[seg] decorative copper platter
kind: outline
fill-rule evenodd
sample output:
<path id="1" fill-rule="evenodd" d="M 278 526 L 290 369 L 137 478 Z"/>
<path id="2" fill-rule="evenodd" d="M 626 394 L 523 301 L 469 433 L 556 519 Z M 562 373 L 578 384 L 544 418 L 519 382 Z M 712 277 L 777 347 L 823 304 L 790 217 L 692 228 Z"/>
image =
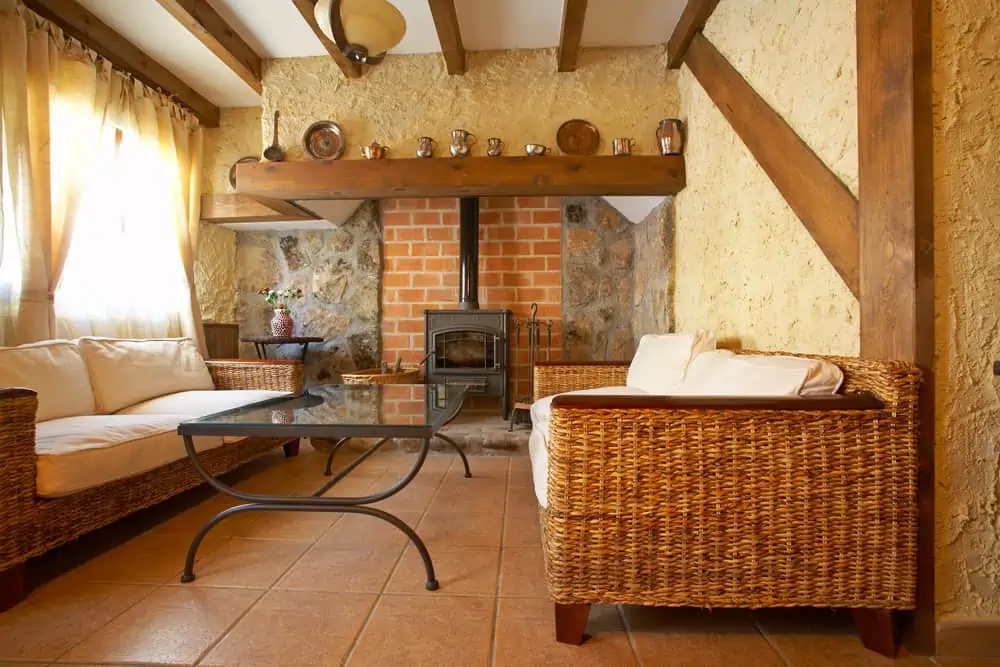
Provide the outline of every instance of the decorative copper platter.
<path id="1" fill-rule="evenodd" d="M 337 123 L 330 121 L 318 121 L 309 126 L 303 136 L 303 146 L 306 153 L 315 160 L 333 160 L 338 159 L 344 154 L 345 146 L 343 131 Z"/>
<path id="2" fill-rule="evenodd" d="M 260 162 L 260 158 L 256 156 L 244 156 L 235 161 L 230 169 L 228 178 L 231 186 L 234 190 L 236 187 L 236 169 L 237 165 L 247 163 L 256 163 Z"/>
<path id="3" fill-rule="evenodd" d="M 592 155 L 597 152 L 600 139 L 600 135 L 596 127 L 587 121 L 580 119 L 573 119 L 562 124 L 557 132 L 556 138 L 559 149 L 567 155 Z"/>

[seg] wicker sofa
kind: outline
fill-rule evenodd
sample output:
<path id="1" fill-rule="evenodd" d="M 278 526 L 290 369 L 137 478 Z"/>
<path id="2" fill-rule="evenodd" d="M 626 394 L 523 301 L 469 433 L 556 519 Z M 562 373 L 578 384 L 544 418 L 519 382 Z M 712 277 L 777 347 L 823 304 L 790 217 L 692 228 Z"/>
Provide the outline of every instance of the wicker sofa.
<path id="1" fill-rule="evenodd" d="M 33 389 L 0 386 L 0 612 L 18 603 L 25 595 L 25 561 L 136 511 L 153 505 L 203 482 L 184 455 L 182 445 L 169 444 L 169 462 L 152 469 L 73 492 L 42 497 L 38 485 L 40 457 L 36 451 L 36 412 L 39 407 L 39 396 Z M 248 390 L 246 396 L 275 391 L 292 392 L 301 391 L 303 379 L 301 363 L 296 361 L 205 361 L 215 390 Z M 298 453 L 298 442 L 259 438 L 246 438 L 236 441 L 225 440 L 201 453 L 201 462 L 211 472 L 220 473 L 233 469 L 281 445 L 288 457 Z M 184 419 L 183 415 L 152 415 L 157 419 Z M 188 392 L 195 395 L 215 392 Z"/>
<path id="2" fill-rule="evenodd" d="M 916 566 L 917 402 L 920 372 L 909 364 L 838 357 L 821 357 L 836 364 L 845 373 L 841 395 L 811 398 L 759 398 L 558 396 L 552 399 L 547 436 L 547 502 L 541 518 L 547 586 L 555 603 L 557 640 L 581 643 L 591 603 L 707 607 L 828 607 L 853 609 L 865 645 L 885 654 L 892 651 L 892 611 L 915 607 Z M 539 363 L 534 370 L 535 399 L 576 390 L 625 385 L 628 363 Z"/>

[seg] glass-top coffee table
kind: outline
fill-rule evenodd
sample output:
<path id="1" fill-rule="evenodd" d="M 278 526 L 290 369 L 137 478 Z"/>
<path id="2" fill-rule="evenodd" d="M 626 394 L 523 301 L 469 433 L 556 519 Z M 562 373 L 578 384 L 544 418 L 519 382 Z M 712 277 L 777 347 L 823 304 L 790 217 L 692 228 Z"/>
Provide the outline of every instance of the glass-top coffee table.
<path id="1" fill-rule="evenodd" d="M 249 511 L 299 511 L 365 514 L 388 522 L 403 532 L 418 550 L 425 566 L 427 590 L 438 588 L 430 556 L 422 540 L 411 527 L 392 514 L 370 505 L 398 493 L 414 479 L 427 457 L 432 439 L 438 438 L 452 446 L 462 458 L 466 477 L 471 477 L 468 460 L 456 443 L 439 430 L 456 416 L 468 393 L 466 385 L 325 385 L 309 389 L 299 395 L 272 399 L 183 422 L 178 427 L 188 456 L 198 473 L 215 489 L 245 503 L 220 511 L 199 530 L 189 548 L 181 581 L 186 583 L 196 579 L 193 569 L 198 549 L 209 530 L 226 518 Z M 327 460 L 326 473 L 332 477 L 309 496 L 262 495 L 244 492 L 229 486 L 208 472 L 200 462 L 193 439 L 199 436 L 248 436 L 292 439 L 305 437 L 337 440 Z M 410 469 L 390 488 L 362 497 L 340 497 L 324 495 L 386 443 L 395 438 L 420 439 L 422 444 Z M 379 439 L 334 475 L 331 469 L 334 454 L 353 437 Z"/>

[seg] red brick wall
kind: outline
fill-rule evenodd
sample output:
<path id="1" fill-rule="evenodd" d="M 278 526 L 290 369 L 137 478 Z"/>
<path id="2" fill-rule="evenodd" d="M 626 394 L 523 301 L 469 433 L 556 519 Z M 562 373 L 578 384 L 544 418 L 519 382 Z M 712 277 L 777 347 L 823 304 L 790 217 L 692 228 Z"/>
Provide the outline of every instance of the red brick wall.
<path id="1" fill-rule="evenodd" d="M 382 303 L 382 337 L 383 359 L 392 362 L 399 356 L 406 362 L 419 362 L 423 356 L 423 310 L 455 308 L 458 300 L 458 249 L 459 219 L 457 198 L 384 200 L 383 204 L 384 260 Z M 532 302 L 538 303 L 538 318 L 553 320 L 553 358 L 559 358 L 562 345 L 561 318 L 561 198 L 519 197 L 515 198 L 485 198 L 480 201 L 479 298 L 481 308 L 509 308 L 516 319 L 528 319 Z M 528 375 L 526 334 L 522 327 L 521 344 L 515 351 L 519 381 L 514 393 L 518 396 L 526 393 Z M 543 346 L 548 342 L 543 330 Z"/>

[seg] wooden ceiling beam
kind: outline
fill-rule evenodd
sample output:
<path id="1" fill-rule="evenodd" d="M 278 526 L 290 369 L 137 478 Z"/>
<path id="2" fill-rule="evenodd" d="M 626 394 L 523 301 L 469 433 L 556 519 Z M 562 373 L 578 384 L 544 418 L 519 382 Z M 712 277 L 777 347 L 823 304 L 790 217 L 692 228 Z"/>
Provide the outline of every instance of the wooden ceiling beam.
<path id="1" fill-rule="evenodd" d="M 59 26 L 68 34 L 88 46 L 117 67 L 130 73 L 149 86 L 163 90 L 185 106 L 191 109 L 205 127 L 219 127 L 219 108 L 210 102 L 191 87 L 119 34 L 74 0 L 24 0 L 28 8 Z"/>
<path id="2" fill-rule="evenodd" d="M 576 69 L 577 61 L 587 7 L 587 0 L 564 0 L 563 20 L 558 51 L 558 72 L 570 72 Z"/>
<path id="3" fill-rule="evenodd" d="M 309 26 L 346 78 L 351 79 L 360 78 L 362 73 L 361 65 L 352 61 L 345 56 L 334 42 L 323 33 L 316 22 L 314 9 L 317 0 L 291 0 Z"/>
<path id="4" fill-rule="evenodd" d="M 158 4 L 168 12 L 205 46 L 245 82 L 259 94 L 262 93 L 262 59 L 205 0 L 157 0 Z"/>
<path id="5" fill-rule="evenodd" d="M 852 193 L 781 117 L 753 89 L 702 33 L 696 33 L 685 56 L 685 62 L 701 85 L 779 191 L 855 296 L 860 293 L 858 203 Z"/>
<path id="6" fill-rule="evenodd" d="M 429 4 L 438 37 L 446 64 L 447 70 L 450 75 L 460 75 L 466 73 L 466 54 L 462 39 L 454 0 L 429 0 Z"/>
<path id="7" fill-rule="evenodd" d="M 688 0 L 688 1 L 674 30 L 667 43 L 668 59 L 667 66 L 671 69 L 678 69 L 684 61 L 685 55 L 695 35 L 701 33 L 714 10 L 718 4 L 720 0 Z"/>

